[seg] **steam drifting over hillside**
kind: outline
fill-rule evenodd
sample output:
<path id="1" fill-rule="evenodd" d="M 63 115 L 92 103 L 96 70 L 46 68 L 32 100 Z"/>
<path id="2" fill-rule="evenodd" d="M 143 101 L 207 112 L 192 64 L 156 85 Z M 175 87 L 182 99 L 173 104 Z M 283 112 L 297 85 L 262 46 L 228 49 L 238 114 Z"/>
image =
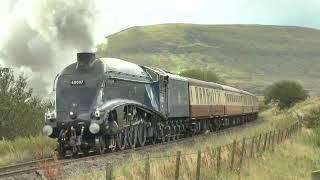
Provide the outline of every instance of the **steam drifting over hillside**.
<path id="1" fill-rule="evenodd" d="M 94 45 L 94 41 L 95 15 L 96 10 L 94 1 L 80 0 L 40 0 L 24 1 L 23 0 L 11 2 L 8 12 L 16 17 L 12 23 L 6 26 L 9 30 L 6 38 L 1 42 L 0 57 L 4 61 L 7 66 L 23 69 L 27 69 L 30 73 L 26 73 L 31 75 L 30 81 L 35 93 L 43 95 L 47 94 L 55 74 L 59 72 L 65 65 L 75 61 L 75 53 L 79 51 L 91 51 Z"/>

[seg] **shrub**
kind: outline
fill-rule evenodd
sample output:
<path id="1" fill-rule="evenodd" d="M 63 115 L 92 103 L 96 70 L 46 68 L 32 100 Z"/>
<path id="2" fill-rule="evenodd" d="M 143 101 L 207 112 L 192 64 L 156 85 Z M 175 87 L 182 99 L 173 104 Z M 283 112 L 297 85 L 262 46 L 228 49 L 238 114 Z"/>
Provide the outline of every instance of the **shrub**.
<path id="1" fill-rule="evenodd" d="M 266 104 L 262 101 L 260 101 L 259 104 L 259 111 L 262 112 L 272 107 L 270 106 L 272 105 Z"/>
<path id="2" fill-rule="evenodd" d="M 320 127 L 320 107 L 316 107 L 318 108 L 311 109 L 309 113 L 305 115 L 304 120 L 304 124 L 305 124 L 307 128 L 313 128 Z"/>
<path id="3" fill-rule="evenodd" d="M 279 109 L 283 109 L 292 107 L 295 104 L 300 101 L 301 101 L 305 100 L 308 96 L 308 92 L 305 90 L 303 88 L 300 84 L 294 81 L 290 81 L 284 80 L 282 81 L 276 82 L 269 86 L 265 89 L 265 103 L 267 104 L 271 102 L 275 102 L 277 105 Z"/>
<path id="4" fill-rule="evenodd" d="M 221 84 L 226 84 L 226 82 L 219 77 L 216 73 L 210 70 L 206 70 L 192 69 L 188 69 L 179 73 L 179 75 L 187 77 L 196 79 L 205 81 L 218 83 Z"/>
<path id="5" fill-rule="evenodd" d="M 0 137 L 12 139 L 18 136 L 26 136 L 39 134 L 44 123 L 44 113 L 48 107 L 49 103 L 43 103 L 41 99 L 32 95 L 32 89 L 27 87 L 27 82 L 23 75 L 20 75 L 17 77 L 14 76 L 14 72 L 10 69 L 4 68 L 0 68 Z"/>

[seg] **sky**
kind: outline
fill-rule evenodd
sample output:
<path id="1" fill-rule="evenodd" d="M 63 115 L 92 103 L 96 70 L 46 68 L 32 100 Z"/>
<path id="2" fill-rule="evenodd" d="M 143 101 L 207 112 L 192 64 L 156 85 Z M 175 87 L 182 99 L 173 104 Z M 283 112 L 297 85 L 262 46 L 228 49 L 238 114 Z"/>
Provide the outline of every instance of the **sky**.
<path id="1" fill-rule="evenodd" d="M 93 51 L 96 44 L 102 41 L 104 37 L 132 26 L 137 26 L 167 23 L 221 24 L 255 24 L 301 26 L 320 29 L 320 0 L 222 0 L 117 0 L 36 0 L 0 0 L 0 64 L 18 69 L 28 75 L 32 85 L 40 95 L 50 91 L 51 81 L 63 67 L 75 61 L 76 51 Z"/>

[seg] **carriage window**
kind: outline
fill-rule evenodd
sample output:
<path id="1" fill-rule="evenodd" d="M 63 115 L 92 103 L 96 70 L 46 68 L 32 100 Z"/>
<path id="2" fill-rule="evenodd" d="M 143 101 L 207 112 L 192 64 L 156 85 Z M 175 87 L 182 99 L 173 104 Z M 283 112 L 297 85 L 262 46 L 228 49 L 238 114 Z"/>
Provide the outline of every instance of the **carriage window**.
<path id="1" fill-rule="evenodd" d="M 209 98 L 208 91 L 209 93 L 208 89 L 204 89 L 206 93 L 205 94 L 205 100 L 206 100 L 205 104 L 209 104 Z"/>
<path id="2" fill-rule="evenodd" d="M 199 94 L 198 87 L 195 87 L 196 93 L 196 104 L 199 104 Z"/>
<path id="3" fill-rule="evenodd" d="M 192 93 L 193 95 L 192 91 L 192 87 L 189 88 L 189 92 L 190 96 L 189 94 L 190 98 L 190 103 L 193 103 L 193 97 Z"/>
<path id="4" fill-rule="evenodd" d="M 199 88 L 199 103 L 202 104 L 203 104 L 203 95 L 202 88 Z"/>
<path id="5" fill-rule="evenodd" d="M 203 88 L 201 88 L 202 92 L 201 94 L 202 96 L 201 95 L 202 100 L 202 104 L 205 104 L 205 89 Z"/>
<path id="6" fill-rule="evenodd" d="M 206 94 L 206 90 L 207 89 L 203 88 L 203 104 L 206 104 L 207 99 L 206 96 L 207 98 Z"/>

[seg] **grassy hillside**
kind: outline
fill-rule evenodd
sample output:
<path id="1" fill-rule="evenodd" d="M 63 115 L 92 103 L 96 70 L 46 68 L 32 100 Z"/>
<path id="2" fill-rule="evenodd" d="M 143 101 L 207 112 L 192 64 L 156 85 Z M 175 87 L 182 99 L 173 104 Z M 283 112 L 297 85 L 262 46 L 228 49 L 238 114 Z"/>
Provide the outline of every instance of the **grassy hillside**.
<path id="1" fill-rule="evenodd" d="M 320 30 L 297 27 L 267 26 L 255 25 L 205 25 L 183 24 L 163 24 L 149 26 L 133 27 L 114 34 L 107 37 L 106 41 L 97 47 L 99 56 L 104 56 L 122 58 L 140 64 L 158 67 L 171 71 L 176 72 L 192 67 L 213 69 L 231 85 L 243 88 L 252 92 L 261 93 L 265 86 L 270 84 L 276 80 L 287 79 L 297 80 L 302 83 L 305 88 L 311 91 L 311 94 L 317 94 L 320 89 L 320 53 L 319 49 L 320 45 Z"/>

